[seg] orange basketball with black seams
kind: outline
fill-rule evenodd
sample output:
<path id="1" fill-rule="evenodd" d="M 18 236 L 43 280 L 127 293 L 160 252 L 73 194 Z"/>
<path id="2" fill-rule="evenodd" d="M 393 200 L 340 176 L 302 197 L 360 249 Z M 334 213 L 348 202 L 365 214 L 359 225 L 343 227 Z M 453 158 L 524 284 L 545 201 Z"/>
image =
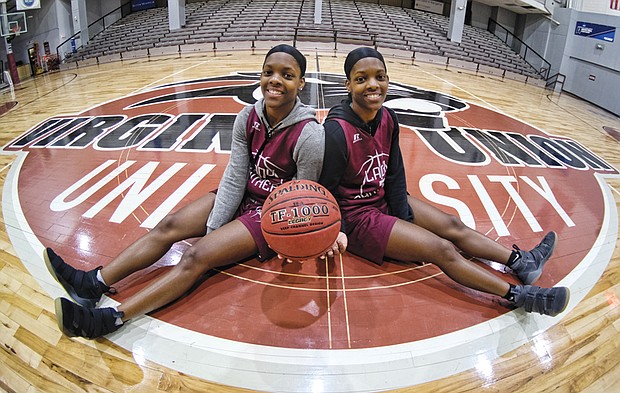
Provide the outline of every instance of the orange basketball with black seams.
<path id="1" fill-rule="evenodd" d="M 283 257 L 296 260 L 309 259 L 322 255 L 333 245 L 340 230 L 341 214 L 337 202 L 331 193 L 323 186 L 313 181 L 307 180 L 292 180 L 281 185 L 274 189 L 267 198 L 262 208 L 261 225 L 262 232 L 266 241 L 273 250 Z"/>

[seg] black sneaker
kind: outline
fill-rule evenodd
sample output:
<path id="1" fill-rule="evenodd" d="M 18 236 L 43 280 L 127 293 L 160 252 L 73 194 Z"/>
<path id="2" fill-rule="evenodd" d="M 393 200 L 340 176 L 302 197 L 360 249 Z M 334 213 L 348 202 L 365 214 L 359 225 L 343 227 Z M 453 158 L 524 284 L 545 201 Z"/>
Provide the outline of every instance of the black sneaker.
<path id="1" fill-rule="evenodd" d="M 565 310 L 568 304 L 570 297 L 570 290 L 565 287 L 544 288 L 528 285 L 516 286 L 512 291 L 514 298 L 513 304 L 517 307 L 523 308 L 526 312 L 536 312 L 544 315 L 555 316 L 559 314 Z"/>
<path id="2" fill-rule="evenodd" d="M 519 247 L 513 244 L 513 248 L 519 253 L 519 258 L 510 267 L 515 273 L 522 283 L 528 285 L 532 284 L 538 280 L 542 273 L 545 264 L 554 251 L 557 239 L 557 234 L 552 231 L 547 234 L 537 246 L 530 251 L 526 251 L 519 249 Z"/>
<path id="3" fill-rule="evenodd" d="M 100 337 L 118 330 L 122 325 L 116 324 L 118 318 L 123 318 L 124 314 L 112 308 L 87 308 L 63 298 L 57 298 L 55 301 L 55 307 L 58 326 L 63 333 L 71 338 L 77 336 L 92 339 Z"/>
<path id="4" fill-rule="evenodd" d="M 97 273 L 102 267 L 86 272 L 76 269 L 69 265 L 50 248 L 46 248 L 43 253 L 44 260 L 48 270 L 51 274 L 63 287 L 74 300 L 85 307 L 94 308 L 101 298 L 102 294 L 107 293 L 115 293 L 114 289 L 103 284 L 97 279 Z"/>

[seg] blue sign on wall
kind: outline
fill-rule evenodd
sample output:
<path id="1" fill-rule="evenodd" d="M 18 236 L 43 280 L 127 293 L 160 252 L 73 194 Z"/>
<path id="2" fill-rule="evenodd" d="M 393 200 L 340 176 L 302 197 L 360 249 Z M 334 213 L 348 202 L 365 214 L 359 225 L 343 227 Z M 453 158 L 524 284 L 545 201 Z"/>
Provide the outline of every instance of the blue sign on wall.
<path id="1" fill-rule="evenodd" d="M 593 38 L 610 42 L 614 42 L 615 32 L 616 28 L 612 26 L 608 26 L 585 22 L 578 21 L 576 25 L 575 35 L 583 36 Z"/>
<path id="2" fill-rule="evenodd" d="M 133 11 L 143 10 L 152 8 L 156 7 L 155 0 L 132 0 L 131 4 L 132 10 Z"/>

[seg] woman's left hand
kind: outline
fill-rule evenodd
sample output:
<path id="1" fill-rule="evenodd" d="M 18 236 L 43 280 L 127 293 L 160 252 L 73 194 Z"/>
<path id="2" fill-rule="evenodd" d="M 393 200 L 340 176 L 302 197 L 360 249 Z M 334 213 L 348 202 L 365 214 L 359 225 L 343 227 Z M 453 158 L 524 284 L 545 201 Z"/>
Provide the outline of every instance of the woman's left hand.
<path id="1" fill-rule="evenodd" d="M 343 254 L 346 250 L 348 243 L 348 239 L 345 233 L 339 232 L 337 237 L 334 243 L 330 249 L 324 254 L 320 256 L 320 259 L 324 259 L 327 257 L 333 257 L 337 255 Z"/>

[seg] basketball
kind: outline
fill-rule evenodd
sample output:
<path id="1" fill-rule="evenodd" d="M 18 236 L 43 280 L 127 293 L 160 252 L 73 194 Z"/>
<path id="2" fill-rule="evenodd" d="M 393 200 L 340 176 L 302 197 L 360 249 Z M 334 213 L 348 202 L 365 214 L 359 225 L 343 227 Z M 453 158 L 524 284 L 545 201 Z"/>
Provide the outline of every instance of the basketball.
<path id="1" fill-rule="evenodd" d="M 284 257 L 294 260 L 310 259 L 324 254 L 333 244 L 340 230 L 341 215 L 336 201 L 332 194 L 323 186 L 315 182 L 307 180 L 292 180 L 281 185 L 274 189 L 267 198 L 262 208 L 261 223 L 261 229 L 267 243 L 275 252 Z"/>

